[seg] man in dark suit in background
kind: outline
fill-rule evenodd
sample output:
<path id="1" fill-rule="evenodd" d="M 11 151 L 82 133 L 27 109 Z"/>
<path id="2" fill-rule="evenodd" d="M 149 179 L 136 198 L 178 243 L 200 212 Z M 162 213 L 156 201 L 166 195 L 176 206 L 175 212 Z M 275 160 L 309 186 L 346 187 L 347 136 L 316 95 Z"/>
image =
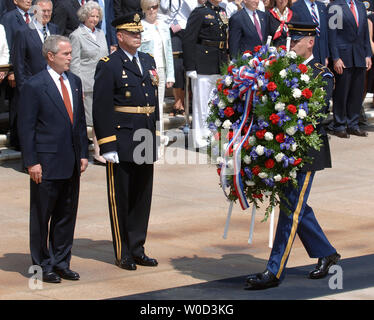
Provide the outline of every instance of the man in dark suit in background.
<path id="1" fill-rule="evenodd" d="M 292 5 L 291 10 L 296 14 L 298 21 L 304 21 L 311 24 L 315 23 L 317 26 L 316 30 L 315 43 L 313 50 L 313 55 L 315 60 L 327 67 L 329 54 L 328 39 L 328 30 L 327 9 L 325 5 L 319 1 L 311 0 L 298 0 Z"/>
<path id="2" fill-rule="evenodd" d="M 333 121 L 330 125 L 331 133 L 341 138 L 349 138 L 349 134 L 365 137 L 368 133 L 359 127 L 359 117 L 362 106 L 365 74 L 371 67 L 371 58 L 372 54 L 371 49 L 366 11 L 364 4 L 362 2 L 353 0 L 336 0 L 328 5 L 329 14 L 327 19 L 338 22 L 336 26 L 329 26 L 328 32 L 329 42 L 329 46 L 334 67 L 334 71 L 336 82 L 333 97 Z M 339 7 L 342 15 L 336 20 L 336 9 L 331 6 Z M 342 25 L 338 24 L 342 19 Z"/>
<path id="3" fill-rule="evenodd" d="M 68 71 L 71 59 L 71 46 L 68 38 L 56 35 L 52 35 L 47 38 L 43 45 L 43 52 L 48 64 L 48 68 L 33 76 L 24 84 L 19 102 L 19 109 L 18 126 L 24 164 L 28 170 L 30 177 L 30 244 L 32 263 L 41 267 L 43 271 L 43 282 L 59 283 L 62 278 L 70 280 L 78 280 L 80 275 L 70 269 L 71 253 L 78 205 L 80 174 L 86 170 L 88 163 L 88 149 L 85 116 L 83 102 L 81 80 L 76 76 Z"/>
<path id="4" fill-rule="evenodd" d="M 114 11 L 114 15 L 115 19 L 131 12 L 141 12 L 142 10 L 140 4 L 140 0 L 113 0 Z"/>
<path id="5" fill-rule="evenodd" d="M 78 27 L 80 23 L 77 14 L 77 12 L 81 6 L 87 1 L 83 0 L 59 0 L 55 2 L 52 18 L 52 22 L 57 25 L 62 35 L 67 36 L 72 32 Z"/>
<path id="6" fill-rule="evenodd" d="M 115 28 L 111 25 L 111 24 L 114 19 L 114 15 L 113 0 L 94 0 L 98 2 L 100 6 L 103 10 L 103 17 L 102 21 L 98 24 L 98 28 L 100 28 L 105 34 L 108 46 L 109 52 L 113 52 L 116 48 L 117 43 L 116 32 Z"/>
<path id="7" fill-rule="evenodd" d="M 254 47 L 266 43 L 268 34 L 267 27 L 268 23 L 267 21 L 268 17 L 265 13 L 257 9 L 259 4 L 259 0 L 243 0 L 243 8 L 231 16 L 229 20 L 229 50 L 231 58 L 236 58 L 240 54 L 247 50 L 253 51 Z"/>
<path id="8" fill-rule="evenodd" d="M 42 54 L 42 46 L 47 36 L 59 33 L 57 26 L 49 22 L 52 14 L 53 5 L 51 0 L 37 0 L 33 8 L 34 15 L 29 25 L 22 28 L 17 32 L 11 54 L 12 58 L 17 86 L 17 90 L 18 96 L 22 91 L 22 86 L 29 77 L 38 73 L 44 69 L 47 63 Z"/>
<path id="9" fill-rule="evenodd" d="M 0 1 L 0 20 L 5 13 L 10 11 L 16 9 L 16 7 L 13 0 L 4 0 Z"/>

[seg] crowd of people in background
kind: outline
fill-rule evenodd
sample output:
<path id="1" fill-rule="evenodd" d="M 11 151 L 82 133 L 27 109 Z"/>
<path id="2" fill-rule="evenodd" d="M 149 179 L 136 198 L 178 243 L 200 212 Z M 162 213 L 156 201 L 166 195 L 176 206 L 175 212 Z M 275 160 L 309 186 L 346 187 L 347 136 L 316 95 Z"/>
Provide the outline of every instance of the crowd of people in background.
<path id="1" fill-rule="evenodd" d="M 139 50 L 151 54 L 155 59 L 160 80 L 159 91 L 160 119 L 163 119 L 163 105 L 166 88 L 173 88 L 174 103 L 170 116 L 185 115 L 185 73 L 191 80 L 193 99 L 193 129 L 201 131 L 196 138 L 195 148 L 206 146 L 199 139 L 206 134 L 207 101 L 210 87 L 215 84 L 220 64 L 266 42 L 270 35 L 274 46 L 285 45 L 289 31 L 288 25 L 292 20 L 309 21 L 317 24 L 317 34 L 313 54 L 316 60 L 333 70 L 336 82 L 333 98 L 333 118 L 329 127 L 330 133 L 342 138 L 348 138 L 350 134 L 368 136 L 360 125 L 365 123 L 362 103 L 367 93 L 374 91 L 373 71 L 369 69 L 374 48 L 373 35 L 373 5 L 371 1 L 347 0 L 321 1 L 299 0 L 140 0 L 5 0 L 0 3 L 0 65 L 12 64 L 13 68 L 9 72 L 0 70 L 0 111 L 5 112 L 4 99 L 9 100 L 10 146 L 18 150 L 17 129 L 17 105 L 24 83 L 47 66 L 42 54 L 42 44 L 50 34 L 60 34 L 70 38 L 73 49 L 72 54 L 71 71 L 83 79 L 84 101 L 87 125 L 92 127 L 92 101 L 95 69 L 98 61 L 117 49 L 116 29 L 110 23 L 125 13 L 135 11 L 143 12 L 143 22 L 142 44 Z M 343 30 L 329 29 L 328 20 L 333 14 L 329 7 L 333 5 L 341 6 L 343 11 Z M 100 155 L 96 137 L 93 131 L 94 162 L 98 164 L 106 163 Z M 162 135 L 161 144 L 167 144 L 167 138 Z M 208 9 L 218 14 L 206 13 Z M 165 130 L 161 121 L 161 133 Z"/>

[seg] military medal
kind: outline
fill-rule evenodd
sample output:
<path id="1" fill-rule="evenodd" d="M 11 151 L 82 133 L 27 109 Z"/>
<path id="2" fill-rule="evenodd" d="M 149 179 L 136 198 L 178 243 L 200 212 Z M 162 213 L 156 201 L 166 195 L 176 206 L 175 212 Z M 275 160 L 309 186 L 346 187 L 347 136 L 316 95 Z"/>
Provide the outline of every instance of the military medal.
<path id="1" fill-rule="evenodd" d="M 152 81 L 152 83 L 153 85 L 158 86 L 159 80 L 159 78 L 156 70 L 154 68 L 153 70 L 149 70 L 150 77 Z"/>
<path id="2" fill-rule="evenodd" d="M 228 19 L 225 11 L 220 11 L 219 13 L 220 19 L 221 19 L 223 23 L 227 25 L 228 23 Z"/>

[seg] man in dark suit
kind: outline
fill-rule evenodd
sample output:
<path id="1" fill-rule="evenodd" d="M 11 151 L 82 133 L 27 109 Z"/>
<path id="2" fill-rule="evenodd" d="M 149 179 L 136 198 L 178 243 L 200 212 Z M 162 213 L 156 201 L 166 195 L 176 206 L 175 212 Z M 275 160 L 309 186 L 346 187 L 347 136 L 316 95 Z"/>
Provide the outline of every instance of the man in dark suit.
<path id="1" fill-rule="evenodd" d="M 115 28 L 111 25 L 111 23 L 114 19 L 114 15 L 113 0 L 94 0 L 97 1 L 103 10 L 103 17 L 102 21 L 98 24 L 98 28 L 102 29 L 104 31 L 106 38 L 108 46 L 109 52 L 113 52 L 116 48 L 117 43 L 116 34 Z"/>
<path id="2" fill-rule="evenodd" d="M 265 272 L 249 275 L 246 282 L 248 290 L 258 290 L 278 286 L 284 277 L 284 271 L 296 234 L 298 234 L 306 250 L 311 258 L 319 258 L 316 268 L 308 274 L 310 279 L 319 279 L 324 277 L 328 274 L 329 268 L 339 260 L 340 256 L 328 241 L 317 220 L 312 209 L 307 203 L 311 189 L 314 176 L 316 171 L 331 167 L 331 159 L 328 138 L 321 123 L 316 127 L 322 137 L 323 144 L 319 152 L 313 149 L 307 155 L 313 157 L 313 162 L 304 166 L 297 174 L 297 188 L 291 182 L 284 188 L 283 193 L 288 200 L 281 199 L 279 218 L 273 246 Z M 316 31 L 316 25 L 302 22 L 288 24 L 291 39 L 291 49 L 307 60 L 303 62 L 313 69 L 313 77 L 321 77 L 327 84 L 324 89 L 326 90 L 325 105 L 322 112 L 327 113 L 333 87 L 333 75 L 329 69 L 315 60 L 312 53 Z M 282 208 L 289 208 L 289 214 Z"/>
<path id="3" fill-rule="evenodd" d="M 24 84 L 21 96 L 19 100 L 19 134 L 24 162 L 30 176 L 30 244 L 32 263 L 41 267 L 43 271 L 43 282 L 59 283 L 61 279 L 78 280 L 80 275 L 70 269 L 71 253 L 78 205 L 80 174 L 86 170 L 88 163 L 88 149 L 85 116 L 83 102 L 81 81 L 78 77 L 68 71 L 71 59 L 71 46 L 68 38 L 56 35 L 52 35 L 47 38 L 43 45 L 43 54 L 46 58 L 48 65 L 46 69 L 33 76 Z"/>
<path id="4" fill-rule="evenodd" d="M 140 4 L 140 0 L 113 0 L 114 11 L 114 15 L 115 19 L 131 12 L 138 11 L 136 12 L 141 12 L 142 10 Z"/>
<path id="5" fill-rule="evenodd" d="M 253 51 L 254 47 L 266 43 L 268 34 L 267 27 L 268 23 L 267 21 L 268 17 L 264 12 L 257 10 L 259 2 L 259 0 L 243 0 L 243 8 L 231 16 L 229 20 L 229 50 L 231 58 L 235 58 L 240 54 L 247 50 Z"/>
<path id="6" fill-rule="evenodd" d="M 22 92 L 23 85 L 28 78 L 40 72 L 45 68 L 47 63 L 42 53 L 42 46 L 46 37 L 52 34 L 59 34 L 57 26 L 49 22 L 51 18 L 53 5 L 51 0 L 37 0 L 34 7 L 33 5 L 34 14 L 29 25 L 22 28 L 18 31 L 15 38 L 11 56 L 13 62 L 18 94 Z"/>
<path id="7" fill-rule="evenodd" d="M 94 127 L 101 153 L 107 164 L 107 185 L 110 216 L 116 265 L 126 270 L 136 270 L 136 264 L 147 266 L 158 266 L 157 260 L 148 257 L 145 253 L 144 245 L 146 238 L 152 197 L 153 177 L 153 163 L 157 158 L 156 133 L 156 123 L 159 119 L 158 101 L 157 94 L 158 78 L 154 59 L 148 54 L 137 51 L 141 44 L 141 13 L 130 13 L 111 22 L 117 28 L 118 50 L 107 57 L 102 58 L 97 65 L 94 88 L 93 101 L 93 119 Z"/>
<path id="8" fill-rule="evenodd" d="M 52 22 L 57 25 L 62 35 L 67 36 L 72 32 L 78 27 L 80 23 L 78 18 L 77 13 L 82 4 L 82 0 L 60 0 L 55 2 L 52 18 Z M 83 5 L 85 1 L 83 0 Z"/>
<path id="9" fill-rule="evenodd" d="M 349 134 L 365 137 L 368 133 L 359 127 L 359 116 L 362 105 L 365 76 L 365 72 L 371 68 L 371 58 L 372 54 L 369 36 L 368 25 L 365 7 L 362 2 L 353 0 L 336 0 L 328 5 L 329 15 L 329 20 L 334 21 L 337 7 L 340 8 L 341 15 L 337 25 L 329 27 L 329 45 L 334 66 L 334 71 L 336 82 L 333 97 L 333 122 L 329 127 L 336 136 L 343 138 L 349 138 Z M 342 21 L 342 25 L 338 24 Z"/>

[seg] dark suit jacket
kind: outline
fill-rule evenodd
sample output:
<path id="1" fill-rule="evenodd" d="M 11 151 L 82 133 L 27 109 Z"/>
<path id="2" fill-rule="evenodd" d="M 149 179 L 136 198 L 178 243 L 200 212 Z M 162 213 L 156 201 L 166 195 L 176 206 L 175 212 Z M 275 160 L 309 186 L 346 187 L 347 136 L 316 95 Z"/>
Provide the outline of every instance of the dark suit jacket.
<path id="1" fill-rule="evenodd" d="M 16 35 L 11 53 L 11 60 L 13 61 L 14 69 L 17 85 L 17 89 L 20 94 L 22 87 L 29 77 L 36 74 L 45 69 L 47 63 L 42 54 L 42 46 L 43 44 L 36 29 L 33 29 L 28 26 L 19 29 Z M 58 27 L 52 23 L 48 23 L 48 27 L 50 34 L 58 34 Z"/>
<path id="2" fill-rule="evenodd" d="M 258 10 L 256 11 L 259 17 L 260 22 L 263 41 L 261 41 L 259 37 L 256 29 L 254 24 L 244 8 L 243 8 L 230 17 L 229 22 L 229 50 L 231 58 L 235 58 L 238 54 L 242 54 L 244 51 L 249 50 L 253 51 L 254 47 L 266 43 L 268 34 L 267 28 L 268 26 L 267 16 L 265 13 Z"/>
<path id="3" fill-rule="evenodd" d="M 26 167 L 37 164 L 41 164 L 43 172 L 43 179 L 49 180 L 62 179 L 67 179 L 71 177 L 75 166 L 80 169 L 80 159 L 84 158 L 88 158 L 88 150 L 86 125 L 82 94 L 82 87 L 80 78 L 69 72 L 67 74 L 71 87 L 73 99 L 73 108 L 74 120 L 72 125 L 59 90 L 47 70 L 44 70 L 33 76 L 24 84 L 22 94 L 19 100 L 18 131 L 24 163 Z"/>
<path id="4" fill-rule="evenodd" d="M 315 59 L 321 63 L 325 65 L 325 59 L 330 56 L 329 50 L 328 33 L 328 23 L 327 16 L 328 14 L 326 6 L 322 3 L 318 1 L 315 1 L 318 9 L 319 18 L 320 26 L 320 36 L 315 38 L 315 44 L 313 50 L 313 54 Z M 292 5 L 291 9 L 297 16 L 297 20 L 300 21 L 307 22 L 311 24 L 313 23 L 312 17 L 308 8 L 304 1 L 305 0 L 299 0 Z"/>
<path id="5" fill-rule="evenodd" d="M 135 11 L 142 11 L 140 4 L 140 0 L 113 0 L 114 13 L 114 17 L 117 18 L 127 13 Z"/>
<path id="6" fill-rule="evenodd" d="M 103 14 L 105 15 L 106 23 L 106 28 L 105 33 L 108 46 L 108 50 L 111 47 L 109 46 L 117 44 L 116 31 L 116 30 L 111 24 L 111 23 L 114 19 L 114 15 L 113 0 L 104 0 L 105 7 L 105 11 Z M 101 22 L 100 22 L 97 27 L 101 29 Z M 98 0 L 94 1 L 98 2 Z"/>
<path id="7" fill-rule="evenodd" d="M 80 6 L 79 2 L 76 0 L 60 0 L 55 3 L 52 17 L 51 22 L 57 25 L 62 35 L 67 36 L 72 32 L 79 26 L 80 22 L 77 15 L 77 11 L 79 10 Z"/>
<path id="8" fill-rule="evenodd" d="M 332 59 L 336 60 L 340 57 L 347 68 L 354 67 L 360 67 L 365 68 L 366 64 L 365 57 L 372 57 L 369 35 L 367 19 L 365 7 L 363 3 L 358 1 L 355 1 L 358 12 L 359 20 L 359 27 L 357 27 L 354 17 L 350 9 L 345 0 L 336 0 L 328 5 L 328 10 L 333 4 L 342 7 L 343 17 L 343 28 L 329 28 L 329 45 Z M 329 14 L 329 19 L 333 14 L 334 10 L 331 11 L 333 12 Z"/>
<path id="9" fill-rule="evenodd" d="M 121 48 L 120 48 L 107 57 L 100 60 L 96 69 L 93 100 L 93 120 L 96 136 L 100 146 L 100 150 L 101 154 L 112 151 L 117 151 L 121 161 L 136 162 L 134 158 L 134 151 L 143 141 L 134 141 L 134 137 L 138 129 L 146 129 L 150 136 L 147 136 L 146 147 L 148 151 L 145 157 L 148 164 L 149 163 L 157 160 L 156 135 L 156 121 L 159 121 L 159 114 L 157 92 L 158 86 L 151 80 L 150 73 L 151 70 L 156 70 L 155 60 L 148 54 L 138 51 L 139 58 L 144 73 L 140 73 Z M 119 112 L 114 111 L 114 106 L 155 106 L 155 112 L 148 114 L 139 114 Z M 151 147 L 153 152 L 149 152 Z"/>
<path id="10" fill-rule="evenodd" d="M 23 27 L 26 27 L 27 25 L 24 20 L 18 9 L 14 9 L 14 10 L 8 12 L 2 17 L 1 24 L 3 24 L 4 28 L 5 28 L 6 34 L 9 50 L 12 48 L 15 36 L 18 30 Z"/>

